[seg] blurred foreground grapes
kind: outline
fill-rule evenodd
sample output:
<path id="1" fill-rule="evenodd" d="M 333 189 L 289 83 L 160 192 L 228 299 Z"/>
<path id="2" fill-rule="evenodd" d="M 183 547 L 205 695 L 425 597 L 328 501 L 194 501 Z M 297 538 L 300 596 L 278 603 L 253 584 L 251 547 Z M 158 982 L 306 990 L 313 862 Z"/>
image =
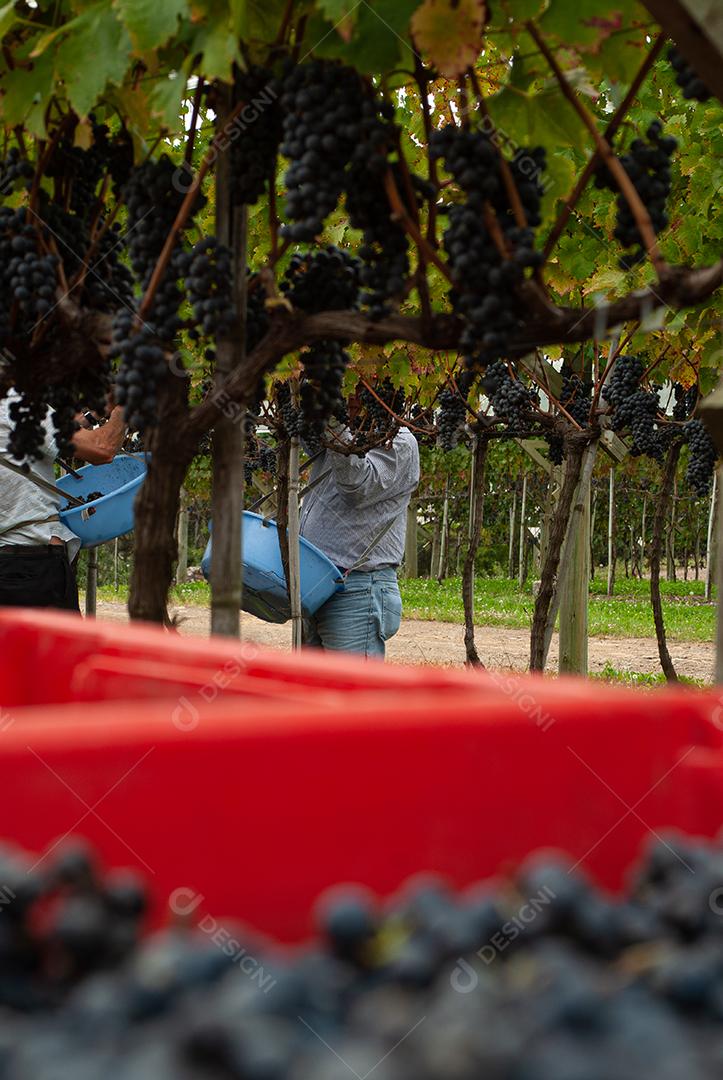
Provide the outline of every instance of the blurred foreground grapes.
<path id="1" fill-rule="evenodd" d="M 147 902 L 143 886 L 130 871 L 102 874 L 91 851 L 77 844 L 54 849 L 40 860 L 8 847 L 0 848 L 0 1080 L 348 1080 L 349 1076 L 390 1080 L 709 1080 L 723 1070 L 723 849 L 703 842 L 670 837 L 650 847 L 624 898 L 605 896 L 561 859 L 537 856 L 523 867 L 514 882 L 492 883 L 455 892 L 437 878 L 416 878 L 383 904 L 357 886 L 339 887 L 321 898 L 317 911 L 320 939 L 295 949 L 278 947 L 196 907 L 192 894 L 181 888 L 166 929 L 140 937 Z"/>

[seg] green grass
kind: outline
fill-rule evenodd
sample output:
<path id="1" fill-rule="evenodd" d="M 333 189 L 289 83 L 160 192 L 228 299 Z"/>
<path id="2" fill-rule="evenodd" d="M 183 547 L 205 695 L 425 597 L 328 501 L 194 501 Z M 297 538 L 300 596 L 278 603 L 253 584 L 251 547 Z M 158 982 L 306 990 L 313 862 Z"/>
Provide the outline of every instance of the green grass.
<path id="1" fill-rule="evenodd" d="M 589 631 L 591 635 L 621 637 L 654 637 L 654 628 L 649 597 L 649 582 L 622 578 L 616 585 L 615 596 L 609 600 L 605 595 L 605 581 L 599 579 L 591 583 L 589 615 Z M 668 637 L 675 641 L 711 641 L 714 635 L 715 605 L 704 601 L 704 582 L 664 582 L 661 586 Z M 475 621 L 477 625 L 529 629 L 533 607 L 531 584 L 521 592 L 512 580 L 496 578 L 478 578 L 475 587 Z M 426 579 L 400 580 L 406 618 L 457 623 L 464 622 L 460 578 L 450 578 L 441 583 Z M 207 582 L 192 582 L 171 589 L 171 602 L 205 606 L 211 601 Z M 110 586 L 101 586 L 98 591 L 99 599 L 126 602 L 128 593 L 127 586 L 120 586 L 118 593 Z"/>
<path id="2" fill-rule="evenodd" d="M 668 685 L 665 677 L 662 672 L 654 673 L 635 672 L 617 669 L 608 662 L 600 673 L 592 673 L 589 677 L 594 680 L 637 688 L 662 688 Z M 710 686 L 710 681 L 687 677 L 679 677 L 682 684 L 696 688 L 705 688 Z"/>
<path id="3" fill-rule="evenodd" d="M 616 586 L 615 596 L 609 600 L 605 595 L 605 581 L 592 582 L 589 612 L 589 633 L 596 636 L 641 637 L 655 636 L 647 581 L 623 579 Z M 690 641 L 711 641 L 714 633 L 715 605 L 704 601 L 704 582 L 665 582 L 661 583 L 667 633 L 671 640 Z M 475 621 L 477 625 L 529 629 L 534 602 L 530 585 L 521 592 L 516 583 L 507 579 L 478 578 L 475 587 Z M 451 578 L 441 583 L 424 579 L 402 580 L 400 584 L 407 617 L 452 622 L 463 622 L 463 612 L 460 578 Z"/>
<path id="4" fill-rule="evenodd" d="M 171 588 L 170 597 L 171 602 L 188 605 L 207 606 L 210 602 L 210 589 L 208 583 L 202 582 L 191 582 L 178 586 Z M 105 601 L 127 602 L 129 593 L 129 586 L 121 583 L 117 591 L 110 585 L 99 586 L 97 591 L 98 599 Z"/>

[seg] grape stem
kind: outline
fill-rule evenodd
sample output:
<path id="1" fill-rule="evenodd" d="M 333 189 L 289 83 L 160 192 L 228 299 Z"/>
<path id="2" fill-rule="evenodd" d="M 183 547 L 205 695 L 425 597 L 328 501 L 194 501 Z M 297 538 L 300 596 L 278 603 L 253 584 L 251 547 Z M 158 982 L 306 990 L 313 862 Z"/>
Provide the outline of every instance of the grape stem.
<path id="1" fill-rule="evenodd" d="M 412 220 L 403 204 L 392 173 L 391 169 L 387 169 L 384 179 L 385 189 L 393 212 L 406 232 L 411 236 L 420 252 L 424 252 L 426 257 L 443 275 L 450 284 L 454 286 L 453 278 L 447 266 L 425 239 L 419 228 Z"/>
<path id="2" fill-rule="evenodd" d="M 655 359 L 643 373 L 640 379 L 641 384 L 647 379 L 650 374 L 661 362 L 671 347 L 671 343 L 668 343 L 663 349 L 659 356 Z"/>
<path id="3" fill-rule="evenodd" d="M 160 253 L 144 295 L 136 319 L 136 324 L 142 322 L 149 310 L 171 257 L 177 238 L 187 221 L 204 179 L 206 175 L 217 159 L 221 141 L 226 137 L 226 133 L 245 105 L 246 101 L 241 101 L 231 110 L 227 119 L 223 126 L 217 133 L 206 152 L 199 168 L 193 178 Z"/>
<path id="4" fill-rule="evenodd" d="M 577 422 L 543 382 L 532 369 L 528 368 L 523 361 L 519 361 L 531 378 L 545 393 L 548 397 L 549 401 L 559 410 L 574 427 L 578 431 L 584 430 L 581 425 Z"/>
<path id="5" fill-rule="evenodd" d="M 424 324 L 428 326 L 431 320 L 432 313 L 427 276 L 427 265 L 424 250 L 417 244 L 418 270 L 416 277 L 416 285 L 421 303 L 421 314 Z M 397 139 L 397 148 L 399 163 L 408 203 L 414 226 L 418 229 L 421 237 L 420 221 L 416 197 L 407 162 L 402 149 L 401 140 L 398 134 Z"/>
<path id="6" fill-rule="evenodd" d="M 627 202 L 634 218 L 643 244 L 659 279 L 665 275 L 668 265 L 660 254 L 649 214 L 628 174 L 604 137 L 598 130 L 595 121 L 574 92 L 546 42 L 533 22 L 529 19 L 525 25 L 547 61 L 563 93 L 589 131 L 604 162 L 615 179 L 620 190 Z"/>
<path id="7" fill-rule="evenodd" d="M 426 145 L 429 147 L 432 131 L 432 127 L 428 95 L 426 74 L 420 59 L 415 55 L 415 77 L 419 91 Z M 435 250 L 438 246 L 436 238 L 436 224 L 437 212 L 436 201 L 433 196 L 428 202 L 427 240 Z M 427 153 L 428 163 L 428 179 L 437 191 L 439 185 L 436 160 Z"/>
<path id="8" fill-rule="evenodd" d="M 573 190 L 564 203 L 546 241 L 543 251 L 544 260 L 547 261 L 558 242 L 571 215 L 601 160 L 601 156 L 597 148 L 581 174 Z M 666 38 L 664 34 L 660 34 L 644 60 L 631 84 L 627 94 L 614 114 L 605 132 L 605 140 L 610 143 L 623 121 L 649 71 L 663 48 Z"/>
<path id="9" fill-rule="evenodd" d="M 376 393 L 372 387 L 365 379 L 361 378 L 360 380 L 362 384 L 368 391 L 385 410 L 393 418 L 402 426 L 421 434 L 429 434 L 427 430 L 417 427 L 409 421 L 405 420 L 392 410 L 390 406 L 385 403 L 380 396 Z"/>
<path id="10" fill-rule="evenodd" d="M 509 260 L 510 256 L 499 222 L 495 213 L 494 209 L 486 199 L 483 208 L 483 215 L 486 227 L 501 258 L 506 261 Z"/>
<path id="11" fill-rule="evenodd" d="M 501 174 L 508 198 L 518 227 L 524 229 L 528 226 L 527 217 L 518 192 L 517 187 L 508 162 L 497 144 L 491 140 L 496 151 Z M 490 114 L 475 72 L 470 66 L 468 73 L 478 105 L 483 116 L 491 122 Z"/>

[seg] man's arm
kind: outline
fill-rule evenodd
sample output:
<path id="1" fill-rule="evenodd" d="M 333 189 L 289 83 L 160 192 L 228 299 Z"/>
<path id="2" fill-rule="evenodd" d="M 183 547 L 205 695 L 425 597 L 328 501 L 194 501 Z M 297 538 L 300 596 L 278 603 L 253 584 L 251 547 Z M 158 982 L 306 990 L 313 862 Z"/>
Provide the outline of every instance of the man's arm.
<path id="1" fill-rule="evenodd" d="M 392 446 L 373 449 L 362 457 L 339 454 L 329 449 L 324 463 L 331 467 L 338 491 L 353 500 L 356 505 L 372 504 L 382 498 L 386 498 L 415 487 L 419 479 L 411 446 L 405 441 L 396 441 Z"/>
<path id="2" fill-rule="evenodd" d="M 122 407 L 118 406 L 113 409 L 107 422 L 100 427 L 88 430 L 82 428 L 76 432 L 72 439 L 75 456 L 89 464 L 98 465 L 110 463 L 119 451 L 125 438 L 126 430 Z"/>

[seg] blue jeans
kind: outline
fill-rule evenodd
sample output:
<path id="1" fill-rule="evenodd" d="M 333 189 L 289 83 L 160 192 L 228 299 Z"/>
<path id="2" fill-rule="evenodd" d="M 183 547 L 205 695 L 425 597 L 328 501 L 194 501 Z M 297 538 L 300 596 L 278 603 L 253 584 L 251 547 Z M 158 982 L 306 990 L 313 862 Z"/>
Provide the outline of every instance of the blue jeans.
<path id="1" fill-rule="evenodd" d="M 329 650 L 355 652 L 368 657 L 385 658 L 385 642 L 397 632 L 401 623 L 402 605 L 395 568 L 385 568 L 373 572 L 355 571 L 348 575 L 344 589 L 337 592 L 310 618 L 304 621 L 304 644 Z"/>

